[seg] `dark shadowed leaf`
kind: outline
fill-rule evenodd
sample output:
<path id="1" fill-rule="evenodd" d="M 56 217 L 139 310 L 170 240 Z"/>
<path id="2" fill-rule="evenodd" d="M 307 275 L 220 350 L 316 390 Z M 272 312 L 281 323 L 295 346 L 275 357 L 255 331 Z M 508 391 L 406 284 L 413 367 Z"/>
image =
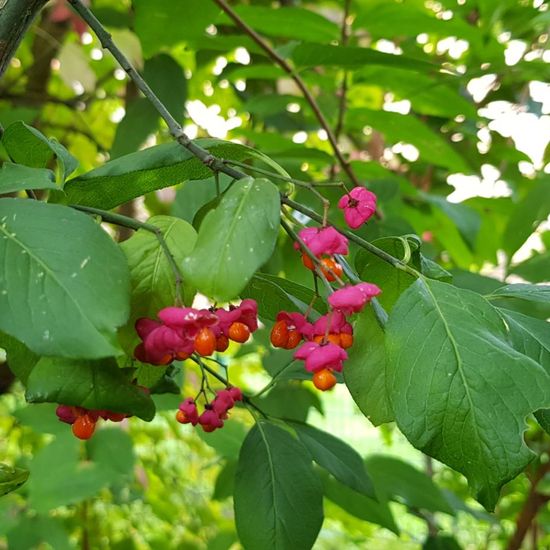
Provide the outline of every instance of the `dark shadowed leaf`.
<path id="1" fill-rule="evenodd" d="M 375 500 L 353 490 L 339 482 L 327 474 L 321 476 L 323 483 L 324 496 L 348 513 L 362 520 L 382 526 L 396 534 L 399 534 L 399 529 L 394 519 L 390 508 L 387 501 L 379 499 Z"/>
<path id="2" fill-rule="evenodd" d="M 376 455 L 369 455 L 366 460 L 366 466 L 374 481 L 377 493 L 385 495 L 389 499 L 397 497 L 410 507 L 455 515 L 453 510 L 436 484 L 425 474 L 406 462 L 390 456 Z"/>
<path id="3" fill-rule="evenodd" d="M 245 440 L 240 454 L 235 483 L 234 501 L 237 530 L 243 546 L 251 550 L 309 550 L 313 545 L 323 521 L 322 496 L 321 484 L 313 469 L 311 461 L 302 444 L 294 438 L 285 429 L 261 419 L 252 429 Z"/>
<path id="4" fill-rule="evenodd" d="M 365 468 L 362 458 L 352 447 L 337 437 L 306 424 L 294 422 L 289 424 L 296 432 L 300 440 L 309 452 L 316 463 L 327 471 L 339 481 L 358 492 L 372 498 L 376 498 L 373 483 Z"/>
<path id="5" fill-rule="evenodd" d="M 145 420 L 151 420 L 156 412 L 152 399 L 136 385 L 131 383 L 127 373 L 119 367 L 114 359 L 105 359 L 94 361 L 78 361 L 66 359 L 44 357 L 36 365 L 28 377 L 26 396 L 27 401 L 34 403 L 50 402 L 68 405 L 81 406 L 88 409 L 101 410 L 108 410 L 137 416 Z"/>

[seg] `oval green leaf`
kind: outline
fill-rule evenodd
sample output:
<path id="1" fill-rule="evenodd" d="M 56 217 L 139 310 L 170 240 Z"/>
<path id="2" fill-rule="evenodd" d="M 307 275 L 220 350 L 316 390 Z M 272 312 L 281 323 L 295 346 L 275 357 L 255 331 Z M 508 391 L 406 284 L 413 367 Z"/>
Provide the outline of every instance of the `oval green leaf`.
<path id="1" fill-rule="evenodd" d="M 291 436 L 289 432 L 267 421 L 260 420 L 249 433 L 242 446 L 235 482 L 234 501 L 237 530 L 243 546 L 248 550 L 311 550 L 323 522 L 322 487 L 319 479 L 313 470 L 311 461 L 301 443 Z"/>
<path id="2" fill-rule="evenodd" d="M 534 456 L 523 440 L 526 416 L 539 409 L 550 406 L 550 376 L 539 364 L 511 347 L 505 325 L 498 313 L 484 298 L 475 293 L 432 280 L 419 279 L 401 297 L 392 311 L 386 329 L 386 345 L 388 353 L 387 386 L 398 425 L 413 445 L 465 475 L 480 502 L 488 509 L 494 508 L 501 486 L 519 474 Z"/>
<path id="3" fill-rule="evenodd" d="M 115 343 L 116 329 L 127 320 L 129 309 L 129 279 L 127 263 L 121 251 L 106 233 L 89 216 L 63 206 L 22 199 L 0 199 L 0 261 L 5 267 L 0 274 L 0 329 L 24 343 L 30 349 L 38 354 L 80 358 L 97 358 L 118 354 L 119 350 Z"/>
<path id="4" fill-rule="evenodd" d="M 256 179 L 249 177 L 238 181 L 225 193 L 219 205 L 205 216 L 200 228 L 195 249 L 182 263 L 184 276 L 201 292 L 209 297 L 221 301 L 228 301 L 238 296 L 253 275 L 271 256 L 277 237 L 280 212 L 279 194 L 276 186 L 266 179 Z"/>

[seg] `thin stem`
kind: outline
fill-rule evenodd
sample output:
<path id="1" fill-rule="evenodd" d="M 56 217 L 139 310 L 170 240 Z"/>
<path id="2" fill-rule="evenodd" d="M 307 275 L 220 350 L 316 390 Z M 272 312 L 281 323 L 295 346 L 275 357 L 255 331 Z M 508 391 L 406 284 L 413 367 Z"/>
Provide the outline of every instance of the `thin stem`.
<path id="1" fill-rule="evenodd" d="M 422 276 L 419 272 L 410 266 L 367 241 L 347 230 L 342 230 L 337 228 L 339 232 L 360 246 L 388 263 L 394 267 L 408 273 L 416 278 Z M 314 211 L 292 200 L 285 196 L 281 196 L 281 202 L 306 215 L 313 220 L 321 224 L 324 218 Z M 335 226 L 329 220 L 329 225 Z"/>
<path id="2" fill-rule="evenodd" d="M 73 8 L 95 33 L 103 48 L 109 51 L 139 89 L 157 111 L 166 124 L 173 138 L 214 172 L 222 172 L 236 179 L 241 179 L 247 175 L 226 165 L 220 160 L 198 145 L 186 135 L 182 127 L 176 120 L 123 53 L 113 41 L 111 35 L 103 26 L 87 6 L 83 4 L 82 0 L 67 0 Z"/>
<path id="3" fill-rule="evenodd" d="M 304 316 L 306 320 L 308 319 L 311 312 L 315 303 L 320 296 L 319 295 L 317 286 L 316 281 L 317 283 L 317 279 L 314 273 L 314 283 L 315 289 L 314 294 L 304 314 Z"/>
<path id="4" fill-rule="evenodd" d="M 206 364 L 202 362 L 201 357 L 194 354 L 190 358 L 203 369 L 227 387 L 230 385 L 229 381 L 213 369 Z M 243 393 L 243 402 L 251 407 L 255 409 L 263 416 L 267 418 L 267 415 L 258 407 L 251 401 L 250 397 Z"/>
<path id="5" fill-rule="evenodd" d="M 306 187 L 344 187 L 344 182 L 308 182 L 263 169 L 238 161 L 227 159 L 222 159 L 223 163 L 237 166 L 274 178 L 293 183 L 299 186 Z"/>
<path id="6" fill-rule="evenodd" d="M 233 21 L 236 25 L 264 50 L 268 57 L 284 70 L 296 84 L 314 113 L 319 123 L 326 133 L 330 144 L 337 159 L 342 168 L 356 187 L 360 185 L 359 180 L 338 146 L 337 139 L 315 99 L 303 80 L 289 64 L 286 60 L 282 57 L 268 44 L 266 40 L 255 31 L 229 6 L 225 0 L 213 0 Z"/>
<path id="7" fill-rule="evenodd" d="M 295 361 L 293 358 L 292 360 L 275 374 L 272 378 L 259 392 L 254 395 L 255 398 L 259 397 L 265 393 L 275 385 L 280 377 Z"/>
<path id="8" fill-rule="evenodd" d="M 183 305 L 182 294 L 182 289 L 183 279 L 178 266 L 165 240 L 161 230 L 156 226 L 143 222 L 134 219 L 123 215 L 99 209 L 80 205 L 68 205 L 72 208 L 88 214 L 99 216 L 103 221 L 135 230 L 143 229 L 154 234 L 158 240 L 160 245 L 174 275 L 176 296 L 176 305 Z"/>
<path id="9" fill-rule="evenodd" d="M 345 112 L 346 112 L 348 79 L 348 71 L 344 70 L 343 76 L 339 92 L 339 101 L 337 123 L 334 131 L 336 139 L 338 139 L 343 128 Z M 340 45 L 344 47 L 348 45 L 350 33 L 350 27 L 348 23 L 349 15 L 351 4 L 351 0 L 344 0 L 344 9 L 341 27 L 341 36 Z"/>
<path id="10" fill-rule="evenodd" d="M 224 370 L 226 379 L 228 383 L 230 383 L 229 378 L 228 370 L 228 366 L 214 357 L 204 357 L 204 359 L 214 362 Z"/>

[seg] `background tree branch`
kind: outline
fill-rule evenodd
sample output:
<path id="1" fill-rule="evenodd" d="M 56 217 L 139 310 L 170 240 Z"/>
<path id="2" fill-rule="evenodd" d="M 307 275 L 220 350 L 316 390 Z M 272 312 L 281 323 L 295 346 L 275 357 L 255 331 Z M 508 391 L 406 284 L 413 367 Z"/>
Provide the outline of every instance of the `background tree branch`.
<path id="1" fill-rule="evenodd" d="M 213 0 L 233 21 L 240 29 L 244 32 L 257 44 L 261 47 L 272 61 L 284 70 L 295 83 L 300 90 L 312 110 L 320 125 L 325 131 L 329 142 L 337 159 L 339 164 L 354 186 L 360 186 L 361 184 L 348 161 L 340 149 L 337 140 L 337 136 L 330 126 L 313 95 L 301 76 L 297 74 L 291 65 L 272 48 L 262 36 L 261 36 L 253 29 L 223 0 Z"/>
<path id="2" fill-rule="evenodd" d="M 47 2 L 47 0 L 0 0 L 0 78 L 7 68 L 11 59 L 15 53 L 19 44 L 28 28 L 41 9 Z"/>

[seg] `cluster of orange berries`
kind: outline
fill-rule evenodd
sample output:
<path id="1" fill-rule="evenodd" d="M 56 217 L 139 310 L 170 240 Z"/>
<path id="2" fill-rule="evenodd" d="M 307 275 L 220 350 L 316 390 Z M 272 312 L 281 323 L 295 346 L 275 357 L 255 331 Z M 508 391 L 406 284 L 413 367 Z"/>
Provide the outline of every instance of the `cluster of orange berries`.
<path id="1" fill-rule="evenodd" d="M 134 350 L 134 355 L 138 360 L 155 365 L 167 365 L 175 359 L 184 360 L 195 352 L 203 356 L 213 355 L 214 351 L 223 352 L 229 347 L 229 339 L 239 343 L 245 343 L 253 331 L 257 330 L 257 305 L 254 300 L 246 299 L 237 306 L 230 305 L 228 309 L 220 308 L 202 309 L 174 307 L 166 307 L 157 313 L 158 320 L 147 318 L 138 319 L 135 326 L 138 335 L 142 341 Z"/>

